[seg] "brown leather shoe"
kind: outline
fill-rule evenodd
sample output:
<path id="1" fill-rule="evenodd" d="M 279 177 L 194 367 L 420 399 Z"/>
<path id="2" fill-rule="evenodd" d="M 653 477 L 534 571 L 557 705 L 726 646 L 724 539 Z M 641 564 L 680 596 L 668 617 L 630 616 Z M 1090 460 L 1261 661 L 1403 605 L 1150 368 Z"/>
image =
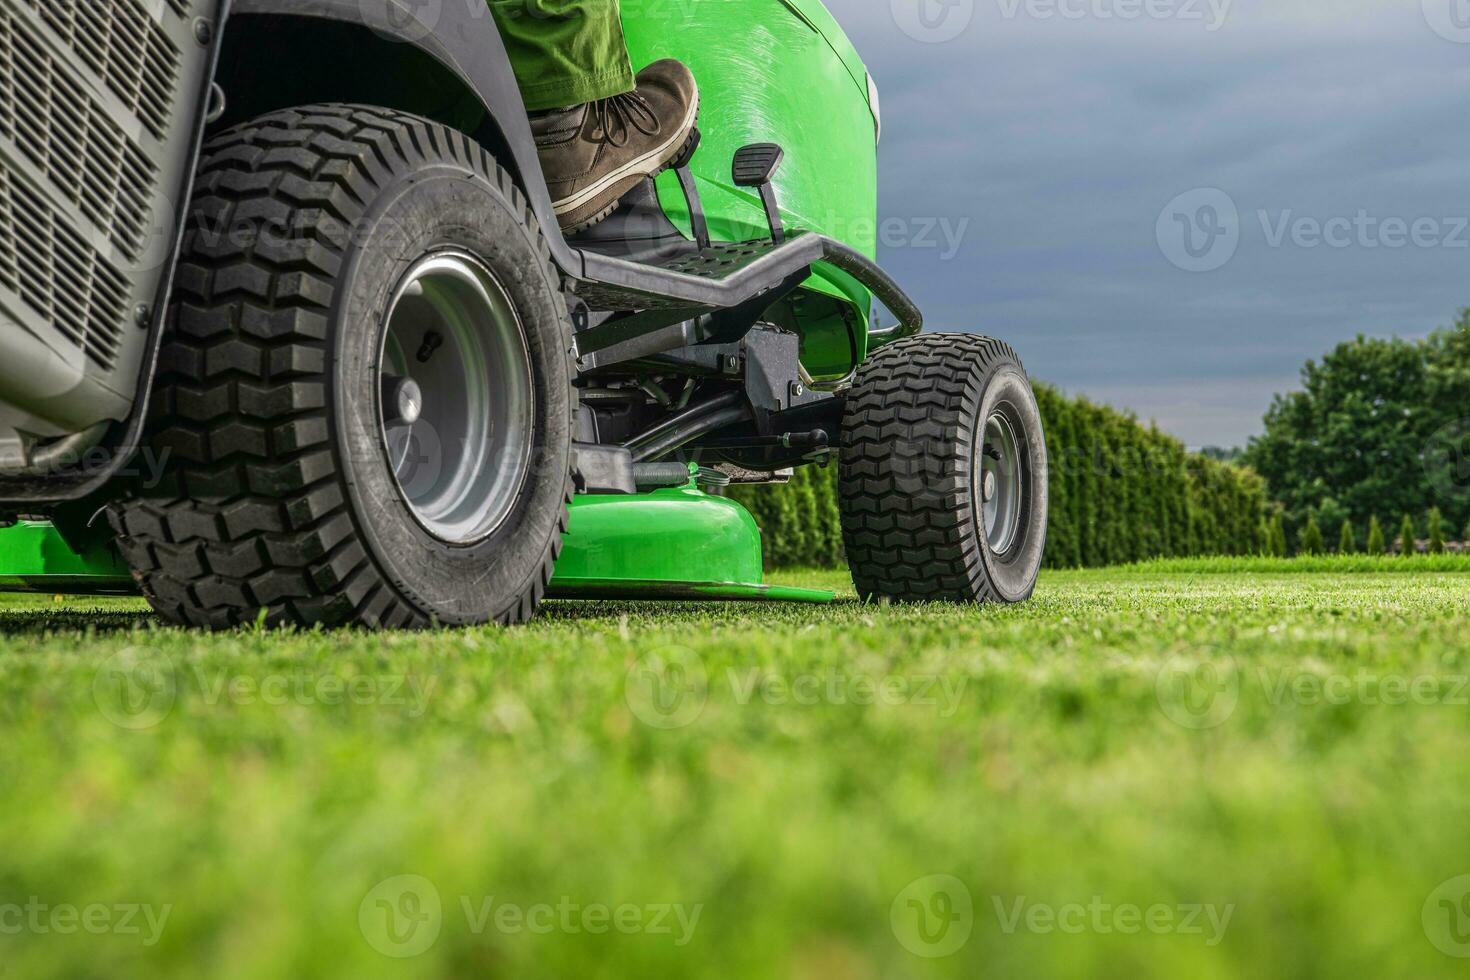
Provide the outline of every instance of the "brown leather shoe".
<path id="1" fill-rule="evenodd" d="M 661 173 L 681 154 L 696 125 L 699 104 L 698 87 L 690 70 L 679 61 L 668 59 L 651 64 L 637 75 L 636 91 L 532 118 L 532 126 L 541 163 L 561 228 L 569 235 L 585 229 L 609 216 L 622 198 L 645 179 Z"/>

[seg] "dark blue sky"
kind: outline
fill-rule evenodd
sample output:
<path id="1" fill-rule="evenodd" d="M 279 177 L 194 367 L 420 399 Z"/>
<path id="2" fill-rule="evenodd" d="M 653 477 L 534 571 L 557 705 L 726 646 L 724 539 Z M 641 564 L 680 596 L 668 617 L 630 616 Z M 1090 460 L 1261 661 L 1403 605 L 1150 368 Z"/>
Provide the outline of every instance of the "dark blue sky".
<path id="1" fill-rule="evenodd" d="M 958 247 L 909 245 L 892 233 L 881 259 L 922 302 L 932 329 L 981 330 L 1012 341 L 1034 375 L 1154 420 L 1192 445 L 1241 443 L 1258 429 L 1272 393 L 1294 386 L 1301 364 L 1356 333 L 1419 336 L 1450 321 L 1470 291 L 1470 0 L 827 0 L 879 81 L 885 126 L 880 158 L 881 214 L 920 232 L 942 219 Z"/>

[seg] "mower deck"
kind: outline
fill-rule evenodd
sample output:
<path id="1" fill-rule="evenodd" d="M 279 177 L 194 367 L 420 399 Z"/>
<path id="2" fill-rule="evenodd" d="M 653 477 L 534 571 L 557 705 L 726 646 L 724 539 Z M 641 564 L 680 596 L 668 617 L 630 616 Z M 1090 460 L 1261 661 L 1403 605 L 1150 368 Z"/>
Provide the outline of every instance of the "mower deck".
<path id="1" fill-rule="evenodd" d="M 761 533 L 747 510 L 734 501 L 705 494 L 692 485 L 633 496 L 584 496 L 573 499 L 569 529 L 548 595 L 553 598 L 592 599 L 756 600 L 828 603 L 836 597 L 830 592 L 763 585 Z"/>
<path id="2" fill-rule="evenodd" d="M 766 585 L 763 580 L 760 532 L 748 511 L 733 501 L 706 494 L 690 486 L 631 496 L 580 496 L 572 502 L 570 526 L 548 595 L 560 599 L 833 602 L 832 592 Z M 127 566 L 109 549 L 78 555 L 50 523 L 25 521 L 0 531 L 0 591 L 84 595 L 130 595 L 138 592 Z"/>
<path id="3" fill-rule="evenodd" d="M 0 592 L 30 592 L 85 595 L 129 595 L 137 591 L 129 569 L 111 549 L 82 555 L 74 551 L 50 523 L 22 521 L 0 531 Z"/>

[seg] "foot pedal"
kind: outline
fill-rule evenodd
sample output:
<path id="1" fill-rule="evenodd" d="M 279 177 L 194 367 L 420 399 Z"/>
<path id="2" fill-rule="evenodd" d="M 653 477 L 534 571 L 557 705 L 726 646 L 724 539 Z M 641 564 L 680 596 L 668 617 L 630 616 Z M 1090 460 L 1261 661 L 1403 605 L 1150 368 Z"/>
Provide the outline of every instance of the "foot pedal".
<path id="1" fill-rule="evenodd" d="M 736 186 L 758 188 L 764 207 L 773 242 L 779 246 L 785 241 L 785 233 L 772 181 L 784 158 L 784 148 L 772 143 L 749 144 L 736 152 L 733 165 L 733 179 Z"/>
<path id="2" fill-rule="evenodd" d="M 694 178 L 689 167 L 702 139 L 699 128 L 691 130 L 691 136 L 671 166 L 675 171 L 688 207 L 692 233 L 699 250 L 704 251 L 710 247 L 711 241 L 707 220 Z"/>

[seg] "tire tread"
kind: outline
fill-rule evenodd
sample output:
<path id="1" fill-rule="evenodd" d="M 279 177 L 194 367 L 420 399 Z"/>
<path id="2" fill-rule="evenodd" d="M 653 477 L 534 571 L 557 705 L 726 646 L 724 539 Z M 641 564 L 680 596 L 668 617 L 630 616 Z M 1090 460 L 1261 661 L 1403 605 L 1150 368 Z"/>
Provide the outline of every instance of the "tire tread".
<path id="1" fill-rule="evenodd" d="M 428 627 L 432 621 L 393 585 L 368 552 L 354 518 L 331 444 L 327 368 L 331 361 L 329 322 L 350 229 L 362 218 L 380 188 L 398 172 L 446 158 L 479 172 L 496 186 L 530 230 L 539 256 L 550 267 L 550 252 L 526 199 L 490 154 L 464 136 L 421 118 L 376 107 L 330 104 L 278 111 L 221 134 L 206 147 L 192 201 L 148 418 L 153 452 L 171 454 L 162 485 L 138 488 L 108 509 L 119 547 L 148 600 L 165 619 L 179 625 L 229 629 L 264 618 L 267 625 Z M 557 534 L 538 576 L 487 618 L 505 624 L 527 621 L 545 594 L 560 541 Z M 264 220 L 289 222 L 286 241 L 231 233 L 236 227 Z M 569 472 L 562 504 L 573 494 Z"/>
<path id="2" fill-rule="evenodd" d="M 924 334 L 885 345 L 864 364 L 848 397 L 844 418 L 839 479 L 839 502 L 844 541 L 855 586 L 864 600 L 975 602 L 999 602 L 980 551 L 982 531 L 976 528 L 968 471 L 977 447 L 973 446 L 985 379 L 996 364 L 1008 361 L 1021 366 L 1015 351 L 1002 341 L 974 334 Z"/>

